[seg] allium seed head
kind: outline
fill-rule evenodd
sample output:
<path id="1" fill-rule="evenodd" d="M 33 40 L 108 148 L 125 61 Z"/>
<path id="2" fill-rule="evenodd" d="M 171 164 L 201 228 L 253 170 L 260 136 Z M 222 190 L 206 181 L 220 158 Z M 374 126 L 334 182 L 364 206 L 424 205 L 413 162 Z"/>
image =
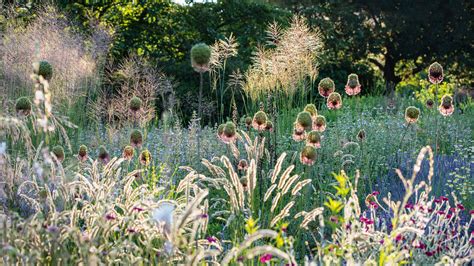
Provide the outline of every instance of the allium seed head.
<path id="1" fill-rule="evenodd" d="M 15 108 L 17 113 L 21 115 L 27 116 L 31 113 L 32 107 L 31 101 L 26 97 L 21 97 L 16 100 Z"/>
<path id="2" fill-rule="evenodd" d="M 410 106 L 406 108 L 405 115 L 405 119 L 407 122 L 408 123 L 416 123 L 420 115 L 420 109 L 417 108 L 413 106 Z"/>
<path id="3" fill-rule="evenodd" d="M 33 63 L 33 72 L 34 74 L 42 76 L 45 79 L 49 81 L 51 80 L 53 74 L 53 70 L 51 64 L 46 61 L 40 61 Z"/>
<path id="4" fill-rule="evenodd" d="M 311 118 L 312 116 L 313 122 L 315 120 L 318 114 L 316 106 L 313 104 L 307 104 L 304 109 L 304 111 L 308 112 L 309 114 L 310 112 Z"/>
<path id="5" fill-rule="evenodd" d="M 129 103 L 129 109 L 133 112 L 138 112 L 142 107 L 142 101 L 139 97 L 135 96 L 133 97 L 132 97 Z"/>
<path id="6" fill-rule="evenodd" d="M 441 103 L 438 109 L 440 113 L 444 116 L 449 116 L 453 114 L 454 112 L 453 98 L 449 95 L 444 95 L 442 98 Z"/>
<path id="7" fill-rule="evenodd" d="M 345 87 L 345 91 L 347 95 L 351 96 L 359 94 L 361 90 L 361 86 L 359 82 L 359 80 L 357 74 L 350 74 L 348 77 L 348 79 Z"/>
<path id="8" fill-rule="evenodd" d="M 324 132 L 326 128 L 326 120 L 324 116 L 320 115 L 318 115 L 313 123 L 313 130 L 319 131 L 320 132 Z"/>
<path id="9" fill-rule="evenodd" d="M 294 129 L 292 137 L 295 141 L 299 142 L 305 139 L 306 139 L 306 133 L 304 129 L 303 128 L 299 128 L 295 126 Z"/>
<path id="10" fill-rule="evenodd" d="M 271 121 L 267 121 L 265 129 L 266 130 L 270 132 L 274 131 L 273 130 L 273 123 Z"/>
<path id="11" fill-rule="evenodd" d="M 234 123 L 229 121 L 230 122 L 225 123 L 223 128 L 221 128 L 222 132 L 221 134 L 218 133 L 221 140 L 222 141 L 226 144 L 228 144 L 235 141 L 236 139 L 236 127 Z M 219 133 L 219 129 L 218 127 L 218 131 Z"/>
<path id="12" fill-rule="evenodd" d="M 268 119 L 266 113 L 262 111 L 258 111 L 254 116 L 252 121 L 252 125 L 255 130 L 261 131 L 265 130 L 266 126 L 266 123 Z"/>
<path id="13" fill-rule="evenodd" d="M 87 146 L 83 145 L 82 144 L 79 148 L 78 155 L 78 159 L 83 162 L 87 160 L 88 156 L 87 152 L 88 154 Z"/>
<path id="14" fill-rule="evenodd" d="M 304 112 L 300 112 L 297 116 L 297 118 L 295 122 L 295 127 L 301 128 L 305 130 L 306 131 L 310 131 L 312 127 L 313 120 L 310 113 L 306 111 L 302 111 Z"/>
<path id="15" fill-rule="evenodd" d="M 434 101 L 431 99 L 426 100 L 426 104 L 425 102 L 427 108 L 431 109 L 434 105 Z"/>
<path id="16" fill-rule="evenodd" d="M 211 48 L 207 45 L 203 43 L 199 43 L 195 45 L 194 45 L 191 50 L 191 63 L 195 71 L 202 73 L 208 71 L 209 69 L 209 64 L 211 56 Z"/>
<path id="17" fill-rule="evenodd" d="M 335 85 L 333 80 L 327 77 L 321 80 L 318 85 L 318 90 L 320 95 L 326 98 L 333 92 L 335 91 Z"/>
<path id="18" fill-rule="evenodd" d="M 306 138 L 306 144 L 310 146 L 312 146 L 316 148 L 320 148 L 321 147 L 320 143 L 322 138 L 320 132 L 314 130 L 310 132 L 309 132 Z"/>
<path id="19" fill-rule="evenodd" d="M 246 170 L 248 168 L 248 164 L 247 160 L 243 159 L 241 159 L 238 164 L 238 170 Z"/>
<path id="20" fill-rule="evenodd" d="M 141 131 L 137 129 L 136 129 L 134 130 L 133 130 L 130 136 L 130 144 L 134 147 L 141 147 L 141 146 L 143 142 L 143 137 Z"/>
<path id="21" fill-rule="evenodd" d="M 300 160 L 302 164 L 309 165 L 313 165 L 316 159 L 317 153 L 315 152 L 317 152 L 315 147 L 307 145 L 307 146 L 304 147 L 300 154 Z"/>
<path id="22" fill-rule="evenodd" d="M 123 158 L 129 161 L 133 158 L 134 154 L 134 148 L 132 146 L 128 145 L 124 148 L 124 149 L 122 154 Z"/>
<path id="23" fill-rule="evenodd" d="M 429 81 L 434 84 L 438 84 L 442 82 L 443 78 L 443 68 L 438 62 L 434 62 L 429 66 L 428 73 Z"/>
<path id="24" fill-rule="evenodd" d="M 252 117 L 248 116 L 246 117 L 245 118 L 245 123 L 247 127 L 250 127 L 252 124 Z"/>
<path id="25" fill-rule="evenodd" d="M 52 152 L 60 163 L 61 162 L 64 160 L 65 156 L 64 150 L 62 146 L 56 145 L 58 146 L 53 147 Z"/>
<path id="26" fill-rule="evenodd" d="M 110 161 L 110 157 L 109 153 L 105 147 L 103 145 L 99 147 L 99 149 L 98 158 L 101 163 L 106 164 Z"/>
<path id="27" fill-rule="evenodd" d="M 336 92 L 334 92 L 330 94 L 327 99 L 327 105 L 329 109 L 340 109 L 342 106 L 342 99 L 340 94 Z"/>
<path id="28" fill-rule="evenodd" d="M 145 149 L 140 154 L 139 160 L 142 165 L 147 166 L 151 163 L 151 152 L 150 154 L 149 150 Z"/>

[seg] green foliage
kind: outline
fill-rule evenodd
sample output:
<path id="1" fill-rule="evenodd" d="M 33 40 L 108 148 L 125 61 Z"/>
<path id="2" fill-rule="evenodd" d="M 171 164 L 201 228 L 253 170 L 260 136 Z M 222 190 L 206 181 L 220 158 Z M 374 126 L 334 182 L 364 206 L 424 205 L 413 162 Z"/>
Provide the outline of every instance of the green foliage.
<path id="1" fill-rule="evenodd" d="M 51 65 L 49 62 L 45 61 L 41 61 L 33 63 L 33 73 L 41 76 L 48 81 L 51 80 L 53 74 L 53 70 Z"/>
<path id="2" fill-rule="evenodd" d="M 31 105 L 31 101 L 26 97 L 21 97 L 17 99 L 15 104 L 15 108 L 17 112 L 29 113 L 30 112 L 32 107 Z"/>

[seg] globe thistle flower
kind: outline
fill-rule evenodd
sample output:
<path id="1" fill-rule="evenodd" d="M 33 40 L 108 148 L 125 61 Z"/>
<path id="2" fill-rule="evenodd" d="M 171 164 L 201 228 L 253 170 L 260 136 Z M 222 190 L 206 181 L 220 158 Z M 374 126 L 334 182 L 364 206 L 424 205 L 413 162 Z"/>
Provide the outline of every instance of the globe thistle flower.
<path id="1" fill-rule="evenodd" d="M 299 142 L 305 139 L 306 138 L 306 134 L 304 129 L 299 128 L 295 127 L 293 133 L 292 137 L 295 141 Z"/>
<path id="2" fill-rule="evenodd" d="M 225 123 L 223 128 L 220 127 L 223 133 L 218 133 L 220 140 L 226 144 L 228 144 L 235 141 L 236 139 L 236 127 L 234 123 L 229 121 L 230 122 Z M 219 128 L 218 127 L 218 132 L 219 132 Z"/>
<path id="3" fill-rule="evenodd" d="M 325 98 L 326 98 L 332 93 L 335 91 L 335 85 L 333 80 L 327 77 L 323 79 L 319 82 L 318 87 L 319 94 Z"/>
<path id="4" fill-rule="evenodd" d="M 312 146 L 316 148 L 320 148 L 321 146 L 320 141 L 321 143 L 321 137 L 322 139 L 320 132 L 314 130 L 310 132 L 309 132 L 306 139 L 306 144 L 310 146 Z"/>
<path id="5" fill-rule="evenodd" d="M 143 137 L 141 131 L 137 129 L 136 129 L 134 130 L 133 130 L 130 136 L 130 144 L 134 147 L 141 147 L 141 146 L 143 142 Z"/>
<path id="6" fill-rule="evenodd" d="M 297 118 L 294 124 L 296 128 L 300 130 L 302 129 L 306 131 L 310 131 L 312 127 L 313 120 L 310 113 L 306 111 L 302 111 L 304 112 L 300 112 L 297 116 Z"/>
<path id="7" fill-rule="evenodd" d="M 431 99 L 427 99 L 425 104 L 427 108 L 431 109 L 434 105 L 434 101 Z"/>
<path id="8" fill-rule="evenodd" d="M 40 61 L 33 63 L 33 73 L 37 75 L 41 76 L 46 80 L 50 81 L 52 77 L 53 73 L 53 70 L 51 64 L 46 61 Z"/>
<path id="9" fill-rule="evenodd" d="M 266 130 L 270 132 L 273 132 L 273 123 L 271 121 L 267 121 L 265 129 Z"/>
<path id="10" fill-rule="evenodd" d="M 82 144 L 79 148 L 78 154 L 77 156 L 78 160 L 82 162 L 86 161 L 88 157 L 88 153 L 87 146 L 83 145 Z"/>
<path id="11" fill-rule="evenodd" d="M 237 170 L 247 170 L 248 166 L 248 164 L 247 160 L 243 159 L 241 159 L 238 164 L 237 168 L 239 169 Z"/>
<path id="12" fill-rule="evenodd" d="M 146 149 L 141 152 L 139 157 L 140 163 L 144 166 L 148 166 L 151 162 L 151 154 L 148 149 Z"/>
<path id="13" fill-rule="evenodd" d="M 252 121 L 252 125 L 255 130 L 261 131 L 265 130 L 267 121 L 268 119 L 266 113 L 262 111 L 258 111 L 254 116 Z"/>
<path id="14" fill-rule="evenodd" d="M 53 147 L 52 152 L 59 162 L 62 162 L 64 160 L 65 156 L 64 150 L 62 146 L 56 145 L 58 146 Z"/>
<path id="15" fill-rule="evenodd" d="M 313 104 L 307 104 L 304 109 L 304 111 L 309 112 L 313 121 L 315 120 L 318 114 L 316 106 Z"/>
<path id="16" fill-rule="evenodd" d="M 309 165 L 313 165 L 316 159 L 317 154 L 316 152 L 316 148 L 308 145 L 304 147 L 300 154 L 300 160 L 302 164 Z"/>
<path id="17" fill-rule="evenodd" d="M 324 132 L 326 128 L 326 120 L 324 116 L 320 115 L 318 115 L 313 123 L 313 125 L 312 129 L 320 132 Z"/>
<path id="18" fill-rule="evenodd" d="M 129 103 L 129 109 L 134 113 L 135 113 L 141 110 L 142 106 L 142 101 L 139 97 L 135 96 L 133 97 L 132 97 Z"/>
<path id="19" fill-rule="evenodd" d="M 342 106 L 342 99 L 340 94 L 336 92 L 334 92 L 330 94 L 327 99 L 327 105 L 329 109 L 340 109 Z"/>
<path id="20" fill-rule="evenodd" d="M 203 43 L 199 43 L 199 44 L 194 45 L 191 50 L 191 62 L 192 66 L 195 70 L 196 71 L 202 73 L 207 72 L 209 69 L 209 64 L 211 56 L 211 48 L 207 45 Z"/>
<path id="21" fill-rule="evenodd" d="M 429 81 L 434 84 L 438 84 L 442 82 L 443 78 L 443 68 L 438 62 L 434 62 L 429 66 L 428 73 Z"/>
<path id="22" fill-rule="evenodd" d="M 360 141 L 364 141 L 366 138 L 366 133 L 364 129 L 362 129 L 358 132 L 357 137 L 357 139 Z"/>
<path id="23" fill-rule="evenodd" d="M 413 106 L 410 106 L 406 108 L 405 115 L 405 119 L 407 122 L 408 123 L 416 123 L 418 119 L 420 114 L 420 110 L 417 108 Z"/>
<path id="24" fill-rule="evenodd" d="M 99 149 L 98 158 L 101 163 L 106 164 L 110 161 L 110 157 L 109 153 L 105 147 L 103 145 L 99 147 Z"/>
<path id="25" fill-rule="evenodd" d="M 31 113 L 32 107 L 31 101 L 26 97 L 21 97 L 16 100 L 15 109 L 18 114 L 22 115 L 27 116 Z"/>
<path id="26" fill-rule="evenodd" d="M 359 82 L 358 75 L 356 74 L 350 74 L 348 77 L 348 79 L 345 87 L 345 91 L 347 95 L 351 96 L 359 94 L 361 90 L 361 86 Z"/>
<path id="27" fill-rule="evenodd" d="M 453 98 L 452 97 L 448 95 L 444 95 L 442 98 L 441 103 L 438 109 L 440 113 L 444 116 L 449 116 L 453 114 L 454 112 Z"/>
<path id="28" fill-rule="evenodd" d="M 132 146 L 128 145 L 123 149 L 122 157 L 127 160 L 129 161 L 133 158 L 134 154 L 134 148 Z"/>

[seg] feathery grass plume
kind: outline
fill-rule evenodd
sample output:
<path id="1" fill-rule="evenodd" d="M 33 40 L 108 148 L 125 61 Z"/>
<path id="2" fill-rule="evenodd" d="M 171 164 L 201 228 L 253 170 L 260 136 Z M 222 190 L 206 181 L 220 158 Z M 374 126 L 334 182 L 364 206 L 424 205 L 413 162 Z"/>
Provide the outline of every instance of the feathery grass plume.
<path id="1" fill-rule="evenodd" d="M 425 103 L 426 107 L 429 109 L 433 108 L 434 104 L 434 101 L 431 99 L 427 99 Z"/>
<path id="2" fill-rule="evenodd" d="M 294 218 L 296 219 L 300 217 L 303 217 L 303 220 L 301 224 L 300 225 L 301 228 L 308 229 L 308 227 L 309 223 L 313 221 L 318 217 L 323 218 L 322 216 L 324 209 L 323 207 L 318 207 L 309 212 L 307 212 L 303 211 L 296 214 Z"/>
<path id="3" fill-rule="evenodd" d="M 439 107 L 438 108 L 439 112 L 444 116 L 449 116 L 453 114 L 454 113 L 454 109 L 453 98 L 449 95 L 444 95 L 441 100 L 441 103 Z"/>
<path id="4" fill-rule="evenodd" d="M 364 129 L 363 129 L 359 130 L 359 131 L 357 135 L 357 139 L 360 141 L 364 141 L 366 138 L 366 133 Z"/>
<path id="5" fill-rule="evenodd" d="M 336 92 L 334 92 L 330 94 L 327 99 L 327 105 L 328 109 L 340 109 L 342 106 L 342 98 L 340 94 Z"/>
<path id="6" fill-rule="evenodd" d="M 136 113 L 141 110 L 142 106 L 142 101 L 139 97 L 135 96 L 133 96 L 130 101 L 129 104 L 129 109 L 134 113 Z"/>
<path id="7" fill-rule="evenodd" d="M 136 129 L 135 129 L 131 132 L 130 137 L 130 143 L 133 147 L 137 147 L 139 148 L 142 146 L 143 142 L 143 136 L 140 130 Z"/>
<path id="8" fill-rule="evenodd" d="M 65 156 L 64 150 L 62 146 L 61 146 L 58 145 L 53 147 L 52 152 L 59 162 L 62 162 L 64 160 Z"/>
<path id="9" fill-rule="evenodd" d="M 16 112 L 20 115 L 27 116 L 31 113 L 32 107 L 31 101 L 26 97 L 21 97 L 16 100 L 15 107 Z"/>
<path id="10" fill-rule="evenodd" d="M 443 68 L 438 62 L 434 62 L 429 66 L 428 73 L 429 81 L 434 84 L 438 84 L 442 82 L 443 80 Z"/>
<path id="11" fill-rule="evenodd" d="M 326 120 L 324 116 L 320 115 L 318 115 L 313 123 L 312 129 L 317 131 L 320 132 L 324 132 L 326 128 Z"/>
<path id="12" fill-rule="evenodd" d="M 304 129 L 300 128 L 298 128 L 295 126 L 293 130 L 292 139 L 298 142 L 299 142 L 305 139 L 306 139 L 306 133 Z"/>
<path id="13" fill-rule="evenodd" d="M 270 224 L 271 227 L 275 226 L 279 221 L 289 216 L 290 215 L 290 211 L 293 206 L 294 206 L 295 202 L 296 201 L 290 201 L 280 212 L 280 213 L 273 218 Z"/>
<path id="14" fill-rule="evenodd" d="M 198 43 L 193 46 L 191 50 L 191 63 L 193 67 L 196 71 L 200 73 L 207 72 L 209 69 L 209 65 L 211 57 L 211 48 L 207 45 L 204 43 Z"/>
<path id="15" fill-rule="evenodd" d="M 50 81 L 52 77 L 53 73 L 53 69 L 50 63 L 46 61 L 40 61 L 33 63 L 33 73 L 39 76 L 42 76 L 45 80 Z"/>
<path id="16" fill-rule="evenodd" d="M 316 159 L 317 153 L 316 148 L 308 145 L 304 147 L 300 153 L 300 160 L 302 164 L 309 165 L 309 166 L 313 165 Z"/>
<path id="17" fill-rule="evenodd" d="M 315 105 L 313 104 L 307 104 L 304 109 L 304 111 L 308 112 L 308 114 L 309 112 L 313 121 L 314 121 L 318 115 L 317 109 Z"/>
<path id="18" fill-rule="evenodd" d="M 219 138 L 222 142 L 226 144 L 233 143 L 236 139 L 237 135 L 236 128 L 235 124 L 232 122 L 230 121 L 226 123 L 221 125 L 218 129 L 218 133 Z M 224 127 L 222 128 L 221 126 L 223 125 Z M 219 133 L 221 130 L 223 132 Z"/>
<path id="19" fill-rule="evenodd" d="M 296 120 L 294 124 L 295 129 L 307 131 L 310 131 L 312 127 L 312 123 L 313 123 L 312 117 L 310 113 L 306 111 L 305 111 L 298 113 Z"/>
<path id="20" fill-rule="evenodd" d="M 244 171 L 248 169 L 248 163 L 246 159 L 241 159 L 238 164 L 238 170 L 240 170 Z"/>
<path id="21" fill-rule="evenodd" d="M 361 86 L 359 82 L 358 75 L 353 73 L 348 76 L 347 82 L 345 87 L 345 91 L 347 95 L 352 96 L 359 94 L 361 90 Z"/>
<path id="22" fill-rule="evenodd" d="M 107 164 L 110 160 L 110 156 L 108 151 L 105 146 L 101 145 L 99 148 L 98 157 L 99 161 L 103 164 Z"/>
<path id="23" fill-rule="evenodd" d="M 151 159 L 151 154 L 148 149 L 146 149 L 141 152 L 139 158 L 140 162 L 143 166 L 147 166 L 151 163 L 152 157 Z"/>
<path id="24" fill-rule="evenodd" d="M 77 157 L 79 161 L 83 162 L 87 160 L 88 158 L 88 151 L 87 146 L 83 145 L 82 144 L 79 148 L 78 154 Z"/>
<path id="25" fill-rule="evenodd" d="M 260 131 L 264 131 L 266 127 L 268 119 L 267 114 L 263 111 L 258 111 L 254 116 L 252 121 L 252 125 L 255 130 Z"/>
<path id="26" fill-rule="evenodd" d="M 312 146 L 316 148 L 320 148 L 321 146 L 320 141 L 321 143 L 321 136 L 320 132 L 313 130 L 307 134 L 306 143 L 308 145 Z"/>
<path id="27" fill-rule="evenodd" d="M 128 145 L 125 147 L 124 148 L 122 153 L 122 157 L 126 160 L 130 161 L 133 158 L 134 154 L 134 148 L 132 146 Z"/>
<path id="28" fill-rule="evenodd" d="M 325 98 L 329 97 L 329 95 L 335 91 L 335 84 L 333 80 L 331 78 L 327 77 L 325 78 L 324 78 L 319 82 L 318 87 L 319 94 Z"/>
<path id="29" fill-rule="evenodd" d="M 312 180 L 310 179 L 304 179 L 306 180 L 299 181 L 293 188 L 291 192 L 292 197 L 293 196 L 297 195 L 297 194 L 302 188 L 308 184 L 310 184 Z"/>
<path id="30" fill-rule="evenodd" d="M 405 119 L 407 122 L 408 123 L 415 123 L 418 121 L 420 114 L 420 109 L 417 108 L 413 106 L 410 106 L 406 108 L 405 113 Z"/>

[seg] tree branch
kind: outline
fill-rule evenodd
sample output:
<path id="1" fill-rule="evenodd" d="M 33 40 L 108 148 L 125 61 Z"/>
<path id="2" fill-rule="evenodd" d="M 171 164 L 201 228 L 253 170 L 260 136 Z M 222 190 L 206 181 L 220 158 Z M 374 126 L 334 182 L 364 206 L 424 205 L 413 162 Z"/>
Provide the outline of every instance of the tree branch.
<path id="1" fill-rule="evenodd" d="M 384 65 L 377 60 L 373 58 L 368 58 L 368 61 L 374 64 L 382 71 L 383 71 L 384 67 Z"/>

